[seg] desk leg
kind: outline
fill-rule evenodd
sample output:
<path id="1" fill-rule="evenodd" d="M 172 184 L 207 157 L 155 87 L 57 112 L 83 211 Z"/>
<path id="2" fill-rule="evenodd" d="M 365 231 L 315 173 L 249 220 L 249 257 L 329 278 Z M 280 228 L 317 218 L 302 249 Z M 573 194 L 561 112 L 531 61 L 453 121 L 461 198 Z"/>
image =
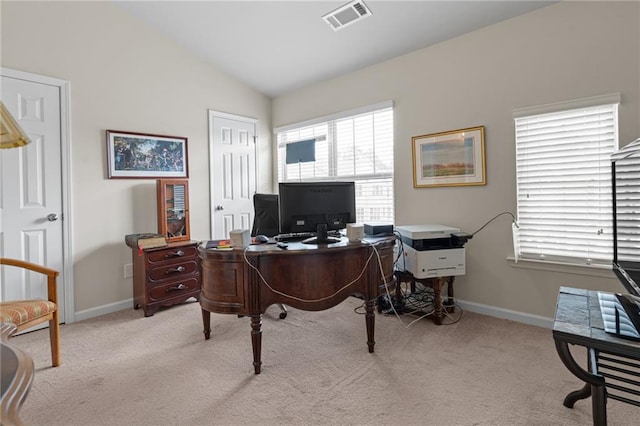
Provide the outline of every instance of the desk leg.
<path id="1" fill-rule="evenodd" d="M 592 410 L 593 422 L 594 426 L 607 426 L 606 403 L 606 391 L 604 386 L 591 385 L 592 397 Z"/>
<path id="2" fill-rule="evenodd" d="M 586 398 L 591 396 L 592 400 L 592 413 L 594 426 L 603 426 L 607 424 L 606 407 L 606 397 L 605 382 L 603 377 L 597 374 L 596 367 L 595 350 L 591 348 L 588 349 L 588 366 L 590 371 L 585 371 L 575 360 L 570 352 L 567 342 L 556 340 L 555 345 L 560 358 L 569 371 L 578 378 L 584 381 L 586 384 L 582 389 L 569 393 L 562 404 L 571 409 L 577 400 Z"/>
<path id="3" fill-rule="evenodd" d="M 211 314 L 208 310 L 202 309 L 203 328 L 203 332 L 205 337 L 205 340 L 209 340 L 211 331 L 210 324 L 210 318 Z"/>
<path id="4" fill-rule="evenodd" d="M 368 351 L 370 354 L 374 352 L 375 341 L 374 337 L 375 331 L 375 323 L 374 304 L 374 300 L 369 300 L 365 302 L 365 308 L 366 312 L 365 317 L 366 322 L 367 338 Z"/>
<path id="5" fill-rule="evenodd" d="M 585 384 L 583 388 L 579 390 L 571 392 L 566 396 L 563 402 L 563 405 L 568 408 L 573 408 L 574 405 L 578 400 L 585 399 L 591 396 L 591 384 Z"/>
<path id="6" fill-rule="evenodd" d="M 587 383 L 582 389 L 571 392 L 564 398 L 563 405 L 571 409 L 578 400 L 587 398 L 591 396 L 592 398 L 592 414 L 594 426 L 603 426 L 607 424 L 606 407 L 606 400 L 605 387 L 601 386 L 591 385 Z"/>
<path id="7" fill-rule="evenodd" d="M 253 352 L 253 362 L 255 374 L 260 374 L 261 370 L 261 327 L 262 323 L 261 319 L 262 317 L 260 313 L 256 315 L 251 315 L 251 336 Z"/>

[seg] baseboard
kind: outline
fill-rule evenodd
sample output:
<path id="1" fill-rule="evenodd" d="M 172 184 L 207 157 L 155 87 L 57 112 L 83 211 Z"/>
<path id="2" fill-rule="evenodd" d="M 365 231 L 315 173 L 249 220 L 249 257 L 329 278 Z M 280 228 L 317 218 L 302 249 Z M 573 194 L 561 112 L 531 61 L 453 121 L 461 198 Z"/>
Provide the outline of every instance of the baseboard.
<path id="1" fill-rule="evenodd" d="M 126 309 L 133 309 L 133 298 L 109 304 L 103 305 L 93 308 L 81 311 L 75 312 L 75 321 L 80 321 L 103 315 L 115 312 Z"/>
<path id="2" fill-rule="evenodd" d="M 550 329 L 553 327 L 553 319 L 545 317 L 521 312 L 462 300 L 456 298 L 456 303 L 463 309 L 467 311 L 518 322 Z M 75 313 L 75 321 L 80 321 L 106 314 L 116 312 L 125 309 L 133 309 L 133 299 L 126 300 L 93 308 Z"/>
<path id="3" fill-rule="evenodd" d="M 530 325 L 551 329 L 553 326 L 553 319 L 546 317 L 521 312 L 472 302 L 461 300 L 456 298 L 456 303 L 463 309 L 467 311 L 504 319 L 510 320 Z"/>

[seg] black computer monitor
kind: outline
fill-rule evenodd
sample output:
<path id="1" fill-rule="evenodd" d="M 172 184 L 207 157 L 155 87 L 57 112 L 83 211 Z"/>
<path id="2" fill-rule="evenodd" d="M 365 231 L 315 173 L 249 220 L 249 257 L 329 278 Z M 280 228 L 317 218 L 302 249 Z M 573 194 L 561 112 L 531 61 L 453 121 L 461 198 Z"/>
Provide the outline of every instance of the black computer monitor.
<path id="1" fill-rule="evenodd" d="M 279 183 L 279 199 L 280 233 L 303 233 L 308 232 L 315 233 L 315 237 L 304 241 L 305 243 L 324 244 L 338 242 L 338 239 L 328 237 L 327 231 L 345 229 L 347 224 L 356 222 L 355 191 L 355 182 L 302 182 L 298 183 Z"/>
<path id="2" fill-rule="evenodd" d="M 638 183 L 640 179 L 640 138 L 615 152 L 612 156 L 613 228 L 613 269 L 619 279 L 629 293 L 640 297 L 640 217 L 638 213 L 640 209 L 640 187 Z"/>

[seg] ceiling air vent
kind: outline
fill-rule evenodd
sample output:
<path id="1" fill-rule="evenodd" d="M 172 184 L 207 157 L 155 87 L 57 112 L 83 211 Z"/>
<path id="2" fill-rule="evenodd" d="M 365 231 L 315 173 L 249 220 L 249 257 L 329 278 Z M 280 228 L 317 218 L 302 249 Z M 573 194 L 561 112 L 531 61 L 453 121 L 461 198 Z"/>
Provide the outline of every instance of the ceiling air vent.
<path id="1" fill-rule="evenodd" d="M 336 31 L 354 23 L 371 15 L 371 12 L 362 0 L 355 0 L 328 13 L 322 17 L 334 31 Z"/>

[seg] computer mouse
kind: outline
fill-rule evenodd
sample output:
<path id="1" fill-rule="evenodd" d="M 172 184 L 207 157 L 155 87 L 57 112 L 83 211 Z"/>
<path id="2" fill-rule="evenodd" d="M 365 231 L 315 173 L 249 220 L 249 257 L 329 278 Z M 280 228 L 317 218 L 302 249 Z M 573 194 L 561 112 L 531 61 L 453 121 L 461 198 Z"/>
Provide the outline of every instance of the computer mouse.
<path id="1" fill-rule="evenodd" d="M 258 235 L 256 236 L 255 237 L 255 242 L 260 243 L 266 243 L 270 240 L 269 239 L 267 236 L 263 235 Z"/>

